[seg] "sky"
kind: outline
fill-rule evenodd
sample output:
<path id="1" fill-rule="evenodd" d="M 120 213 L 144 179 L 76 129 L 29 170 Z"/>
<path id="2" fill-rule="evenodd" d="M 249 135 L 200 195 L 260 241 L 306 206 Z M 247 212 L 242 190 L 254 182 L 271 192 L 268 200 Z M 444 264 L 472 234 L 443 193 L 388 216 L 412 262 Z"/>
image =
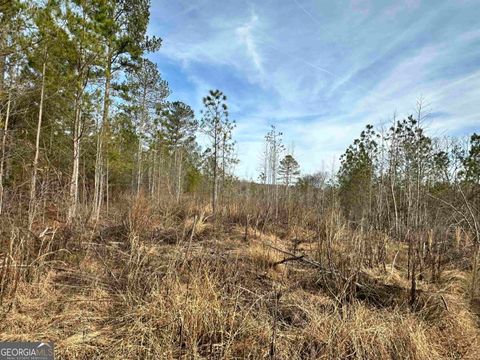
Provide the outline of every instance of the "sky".
<path id="1" fill-rule="evenodd" d="M 203 98 L 210 89 L 221 89 L 228 97 L 231 118 L 238 123 L 234 133 L 240 162 L 235 171 L 239 177 L 256 180 L 259 172 L 260 154 L 265 135 L 273 124 L 282 132 L 285 147 L 298 160 L 303 174 L 330 169 L 338 164 L 338 158 L 367 124 L 381 125 L 390 122 L 394 113 L 399 119 L 413 113 L 418 99 L 422 99 L 428 119 L 428 132 L 433 136 L 464 136 L 480 130 L 480 0 L 401 0 L 395 1 L 347 0 L 152 0 L 150 34 L 163 38 L 163 47 L 149 58 L 157 63 L 172 91 L 171 100 L 181 100 L 192 106 L 199 118 Z"/>

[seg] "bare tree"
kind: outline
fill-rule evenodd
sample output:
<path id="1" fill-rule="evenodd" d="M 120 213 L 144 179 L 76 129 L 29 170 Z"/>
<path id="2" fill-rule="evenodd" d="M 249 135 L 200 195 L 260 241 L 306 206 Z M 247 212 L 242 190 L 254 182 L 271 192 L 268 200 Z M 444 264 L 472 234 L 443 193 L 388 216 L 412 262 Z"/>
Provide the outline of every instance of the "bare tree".
<path id="1" fill-rule="evenodd" d="M 275 218 L 279 218 L 278 217 L 279 193 L 278 192 L 277 175 L 279 166 L 280 159 L 282 155 L 285 150 L 285 148 L 282 142 L 282 133 L 276 130 L 275 126 L 273 124 L 270 130 L 265 137 L 266 147 L 265 152 L 266 164 L 265 168 L 266 170 L 265 175 L 267 183 L 273 188 L 273 201 L 275 212 Z"/>
<path id="2" fill-rule="evenodd" d="M 3 210 L 4 188 L 4 171 L 6 151 L 6 146 L 9 122 L 10 115 L 11 101 L 11 92 L 9 89 L 6 109 L 6 113 L 5 118 L 2 135 L 1 149 L 0 166 L 0 216 Z"/>
<path id="3" fill-rule="evenodd" d="M 40 142 L 42 123 L 43 114 L 44 98 L 45 87 L 46 67 L 46 59 L 44 59 L 42 67 L 42 74 L 40 98 L 39 111 L 37 125 L 36 137 L 35 148 L 35 153 L 32 166 L 32 172 L 30 188 L 30 194 L 28 223 L 29 229 L 31 229 L 34 221 L 36 209 L 36 203 L 37 199 L 36 194 L 36 185 L 37 181 L 38 165 L 40 153 Z"/>

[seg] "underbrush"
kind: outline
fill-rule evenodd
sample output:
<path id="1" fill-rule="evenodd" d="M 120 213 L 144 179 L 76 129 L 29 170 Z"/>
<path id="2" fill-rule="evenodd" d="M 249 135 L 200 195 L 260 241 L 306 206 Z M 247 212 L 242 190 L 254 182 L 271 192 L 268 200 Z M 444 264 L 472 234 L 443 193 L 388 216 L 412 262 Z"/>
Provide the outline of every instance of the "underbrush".
<path id="1" fill-rule="evenodd" d="M 81 224 L 69 229 L 51 223 L 46 230 L 29 233 L 11 223 L 3 223 L 0 277 L 0 340 L 46 340 L 55 342 L 59 359 L 117 358 L 122 359 L 165 359 L 188 358 L 223 359 L 478 359 L 480 348 L 478 317 L 468 298 L 468 273 L 449 264 L 435 282 L 418 279 L 415 302 L 411 303 L 410 286 L 406 272 L 406 247 L 382 234 L 352 230 L 333 215 L 324 219 L 317 232 L 294 223 L 278 231 L 250 220 L 236 208 L 215 219 L 206 207 L 196 204 L 154 205 L 141 198 L 127 210 L 120 210 L 97 226 Z"/>

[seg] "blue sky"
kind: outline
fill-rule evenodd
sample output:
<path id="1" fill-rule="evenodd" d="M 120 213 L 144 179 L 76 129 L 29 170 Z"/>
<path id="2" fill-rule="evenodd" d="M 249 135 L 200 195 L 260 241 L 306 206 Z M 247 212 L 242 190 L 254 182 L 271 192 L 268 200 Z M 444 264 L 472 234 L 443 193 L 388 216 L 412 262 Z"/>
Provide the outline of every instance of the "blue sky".
<path id="1" fill-rule="evenodd" d="M 380 124 L 391 119 L 394 110 L 400 118 L 413 113 L 417 98 L 423 97 L 429 112 L 428 131 L 434 136 L 469 134 L 480 129 L 480 0 L 410 0 L 388 1 L 360 0 L 216 0 L 152 0 L 150 34 L 162 37 L 164 41 L 161 50 L 151 56 L 172 88 L 171 99 L 181 100 L 191 105 L 200 117 L 201 98 L 211 89 L 217 88 L 227 93 L 232 119 L 238 121 L 234 136 L 238 144 L 239 163 L 235 173 L 244 178 L 256 178 L 264 135 L 273 123 L 284 133 L 284 143 L 299 161 L 303 174 L 329 168 L 367 123 Z"/>

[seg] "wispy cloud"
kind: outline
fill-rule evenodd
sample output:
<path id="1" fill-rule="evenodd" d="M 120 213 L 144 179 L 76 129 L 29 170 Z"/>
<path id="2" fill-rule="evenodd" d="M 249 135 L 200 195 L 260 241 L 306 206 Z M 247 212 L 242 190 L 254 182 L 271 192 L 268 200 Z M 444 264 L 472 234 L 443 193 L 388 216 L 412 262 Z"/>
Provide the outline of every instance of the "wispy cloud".
<path id="1" fill-rule="evenodd" d="M 263 78 L 264 71 L 263 69 L 261 56 L 259 54 L 253 33 L 256 26 L 258 26 L 259 19 L 257 15 L 252 10 L 252 14 L 250 20 L 236 29 L 236 33 L 240 41 L 245 45 L 248 56 L 252 59 L 253 64 Z"/>
<path id="2" fill-rule="evenodd" d="M 347 0 L 332 2 L 320 2 L 312 0 L 286 0 L 281 2 L 270 0 L 259 2 L 231 0 L 216 2 L 209 0 L 193 5 L 186 1 L 154 1 L 151 32 L 165 37 L 164 47 L 154 57 L 175 92 L 198 109 L 201 105 L 201 98 L 209 88 L 220 88 L 228 94 L 233 116 L 238 124 L 236 135 L 241 150 L 239 154 L 241 163 L 237 171 L 238 175 L 256 177 L 257 157 L 264 134 L 273 122 L 283 131 L 286 144 L 295 143 L 295 153 L 305 172 L 314 171 L 340 154 L 366 123 L 376 123 L 389 117 L 396 109 L 400 117 L 412 112 L 417 97 L 423 96 L 434 112 L 443 114 L 431 119 L 431 132 L 462 134 L 479 127 L 480 99 L 480 27 L 478 23 L 480 4 L 479 0 L 450 1 L 444 0 L 434 1 L 406 0 L 391 2 L 376 0 Z"/>

